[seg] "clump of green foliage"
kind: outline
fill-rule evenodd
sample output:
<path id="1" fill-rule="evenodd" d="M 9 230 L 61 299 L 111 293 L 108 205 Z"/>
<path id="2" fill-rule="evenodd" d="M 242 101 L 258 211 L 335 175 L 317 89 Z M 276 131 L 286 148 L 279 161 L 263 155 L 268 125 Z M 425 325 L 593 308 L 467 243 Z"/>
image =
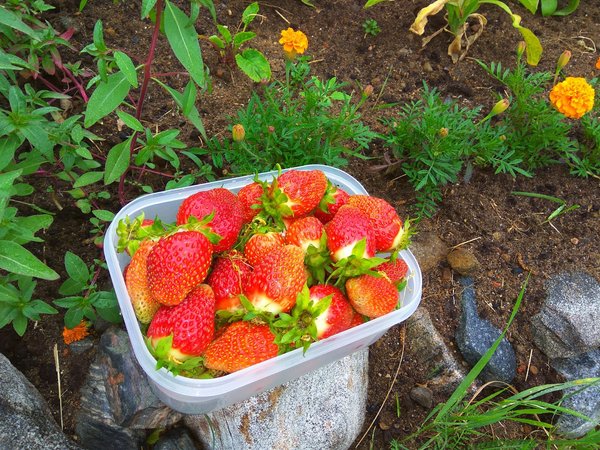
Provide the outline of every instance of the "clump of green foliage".
<path id="1" fill-rule="evenodd" d="M 371 19 L 367 19 L 363 22 L 362 27 L 365 33 L 365 38 L 367 36 L 366 35 L 377 36 L 381 31 L 381 29 L 375 19 L 369 18 Z"/>
<path id="2" fill-rule="evenodd" d="M 242 124 L 246 137 L 240 142 L 212 138 L 207 143 L 206 151 L 211 157 L 216 167 L 223 167 L 224 162 L 230 163 L 233 174 L 244 174 L 270 170 L 277 166 L 290 167 L 313 163 L 325 164 L 339 167 L 347 164 L 347 156 L 362 157 L 360 151 L 366 149 L 376 134 L 361 122 L 359 111 L 367 97 L 363 93 L 358 101 L 353 101 L 352 95 L 342 90 L 345 86 L 334 77 L 325 81 L 310 75 L 306 59 L 300 58 L 298 62 L 291 65 L 286 82 L 276 81 L 266 86 L 261 94 L 253 92 L 246 108 L 238 112 L 238 116 L 232 119 L 232 123 Z"/>

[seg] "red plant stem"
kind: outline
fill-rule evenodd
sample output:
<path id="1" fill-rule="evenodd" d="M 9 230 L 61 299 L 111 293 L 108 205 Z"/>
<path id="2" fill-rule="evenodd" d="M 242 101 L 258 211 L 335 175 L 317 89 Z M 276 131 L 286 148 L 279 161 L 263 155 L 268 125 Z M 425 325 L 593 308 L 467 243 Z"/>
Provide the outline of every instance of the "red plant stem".
<path id="1" fill-rule="evenodd" d="M 179 75 L 184 76 L 189 76 L 189 73 L 185 72 L 165 72 L 161 73 L 154 73 L 153 72 L 152 77 L 158 78 L 160 77 L 177 76 Z"/>
<path id="2" fill-rule="evenodd" d="M 164 0 L 158 0 L 156 6 L 155 25 L 152 36 L 148 56 L 144 68 L 144 76 L 136 109 L 136 113 L 135 117 L 139 120 L 141 119 L 142 111 L 148 85 L 151 78 L 151 67 L 153 60 L 160 28 L 161 17 L 164 6 Z M 120 177 L 118 192 L 119 200 L 122 206 L 126 203 L 124 188 L 125 178 L 129 169 L 129 166 Z M 130 146 L 130 159 L 133 154 L 137 143 L 138 131 L 133 134 Z"/>
<path id="3" fill-rule="evenodd" d="M 86 293 L 85 292 L 84 298 L 88 298 L 92 291 L 94 286 L 96 283 L 98 279 L 101 272 L 101 266 L 98 266 L 96 270 L 89 286 L 90 286 Z"/>
<path id="4" fill-rule="evenodd" d="M 80 94 L 85 103 L 87 103 L 89 99 L 89 98 L 83 86 L 82 85 L 72 73 L 69 69 L 63 66 L 62 69 L 65 74 L 72 80 Z"/>
<path id="5" fill-rule="evenodd" d="M 37 79 L 38 79 L 47 87 L 51 90 L 58 93 L 62 93 L 64 92 L 52 83 L 41 76 L 38 76 Z"/>

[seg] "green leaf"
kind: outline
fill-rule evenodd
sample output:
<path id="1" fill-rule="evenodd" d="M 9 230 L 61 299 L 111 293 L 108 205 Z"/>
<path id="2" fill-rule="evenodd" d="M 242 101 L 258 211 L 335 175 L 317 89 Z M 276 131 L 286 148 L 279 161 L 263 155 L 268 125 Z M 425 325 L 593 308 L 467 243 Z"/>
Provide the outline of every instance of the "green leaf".
<path id="1" fill-rule="evenodd" d="M 121 110 L 117 110 L 117 115 L 123 122 L 126 126 L 135 131 L 142 132 L 146 129 L 144 127 L 138 119 L 131 115 Z"/>
<path id="2" fill-rule="evenodd" d="M 119 179 L 129 166 L 130 160 L 130 153 L 129 149 L 132 137 L 116 145 L 110 150 L 106 160 L 106 163 L 104 175 L 104 181 L 105 185 L 110 184 Z"/>
<path id="3" fill-rule="evenodd" d="M 150 12 L 154 7 L 157 1 L 158 0 L 142 0 L 141 17 L 143 19 L 147 17 L 150 13 Z"/>
<path id="4" fill-rule="evenodd" d="M 86 186 L 95 183 L 99 181 L 103 178 L 104 172 L 87 172 L 82 175 L 77 179 L 73 185 L 74 188 L 78 188 Z"/>
<path id="5" fill-rule="evenodd" d="M 130 89 L 130 84 L 123 72 L 118 72 L 108 76 L 106 82 L 100 81 L 90 98 L 86 108 L 85 115 L 84 125 L 87 129 L 99 120 L 114 111 L 123 101 L 127 95 Z"/>
<path id="6" fill-rule="evenodd" d="M 93 42 L 96 47 L 98 51 L 103 52 L 107 50 L 104 40 L 103 33 L 103 25 L 101 20 L 97 20 L 95 24 L 93 32 Z"/>
<path id="7" fill-rule="evenodd" d="M 257 2 L 253 2 L 243 11 L 242 16 L 242 21 L 246 27 L 247 26 L 255 19 L 255 18 L 259 11 L 259 6 Z"/>
<path id="8" fill-rule="evenodd" d="M 218 24 L 217 27 L 218 32 L 220 33 L 223 38 L 224 42 L 228 45 L 232 42 L 232 38 L 231 33 L 227 27 L 223 25 Z"/>
<path id="9" fill-rule="evenodd" d="M 70 329 L 75 327 L 83 320 L 84 312 L 83 308 L 79 307 L 75 307 L 67 310 L 64 317 L 65 326 Z"/>
<path id="10" fill-rule="evenodd" d="M 256 82 L 260 82 L 263 80 L 269 80 L 271 77 L 271 70 L 269 62 L 262 53 L 254 49 L 246 49 L 240 54 L 236 54 L 235 58 L 238 66 L 249 78 Z"/>
<path id="11" fill-rule="evenodd" d="M 134 88 L 138 87 L 137 71 L 130 57 L 126 54 L 120 51 L 116 51 L 114 54 L 115 61 L 117 65 L 121 71 L 125 76 L 129 82 Z"/>
<path id="12" fill-rule="evenodd" d="M 540 0 L 519 0 L 520 3 L 534 15 L 536 11 Z M 542 2 L 542 6 L 543 8 L 543 4 L 548 1 L 546 0 L 541 0 Z"/>
<path id="13" fill-rule="evenodd" d="M 26 317 L 22 315 L 19 315 L 14 318 L 12 322 L 14 330 L 16 331 L 19 336 L 23 336 L 25 332 L 27 327 L 28 321 Z"/>
<path id="14" fill-rule="evenodd" d="M 189 73 L 193 80 L 201 87 L 205 87 L 206 83 L 204 68 L 197 32 L 189 17 L 169 1 L 167 0 L 165 7 L 164 28 L 170 45 L 177 58 Z"/>
<path id="15" fill-rule="evenodd" d="M 78 296 L 71 296 L 73 297 L 68 297 L 56 300 L 53 303 L 58 306 L 64 308 L 72 308 L 84 303 L 85 301 L 84 297 Z"/>
<path id="16" fill-rule="evenodd" d="M 59 278 L 59 275 L 42 262 L 34 255 L 22 246 L 12 241 L 0 240 L 0 268 L 12 273 L 40 278 L 48 280 L 55 280 Z"/>
<path id="17" fill-rule="evenodd" d="M 385 1 L 392 1 L 390 0 L 368 0 L 364 6 L 363 8 L 366 9 L 376 5 Z"/>
<path id="18" fill-rule="evenodd" d="M 183 115 L 187 117 L 191 113 L 192 109 L 195 105 L 195 103 L 197 96 L 197 90 L 194 83 L 191 80 L 186 86 L 182 96 L 182 104 L 181 106 Z"/>
<path id="19" fill-rule="evenodd" d="M 59 293 L 62 295 L 73 295 L 81 293 L 85 289 L 87 288 L 87 283 L 81 283 L 71 278 L 69 278 L 63 282 L 59 288 Z M 63 306 L 62 304 L 58 306 Z M 59 303 L 54 302 L 57 304 Z"/>
<path id="20" fill-rule="evenodd" d="M 117 324 L 122 322 L 122 317 L 120 313 L 120 309 L 118 307 L 104 308 L 97 307 L 96 309 L 99 315 L 105 320 L 112 323 Z"/>
<path id="21" fill-rule="evenodd" d="M 106 210 L 93 210 L 92 213 L 95 216 L 99 219 L 103 221 L 108 222 L 112 221 L 115 215 L 113 212 Z"/>
<path id="22" fill-rule="evenodd" d="M 0 24 L 4 24 L 11 28 L 26 34 L 36 40 L 38 40 L 38 33 L 22 21 L 17 15 L 3 7 L 0 7 Z"/>
<path id="23" fill-rule="evenodd" d="M 38 314 L 56 314 L 59 312 L 50 305 L 43 301 L 39 300 L 33 300 L 28 304 L 26 308 L 28 308 L 34 312 Z M 24 309 L 24 314 L 28 315 L 27 314 Z"/>
<path id="24" fill-rule="evenodd" d="M 77 255 L 69 251 L 67 251 L 64 258 L 65 262 L 65 268 L 70 278 L 75 280 L 82 284 L 86 284 L 90 277 L 89 271 L 87 266 L 83 260 Z"/>
<path id="25" fill-rule="evenodd" d="M 97 308 L 107 309 L 112 308 L 118 305 L 118 301 L 114 292 L 110 291 L 100 291 L 92 294 L 89 298 L 90 302 Z"/>
<path id="26" fill-rule="evenodd" d="M 234 48 L 237 49 L 244 43 L 254 38 L 257 35 L 253 32 L 239 32 L 241 33 L 237 33 L 234 37 Z"/>
<path id="27" fill-rule="evenodd" d="M 14 55 L 6 53 L 0 49 L 0 70 L 21 70 L 30 66 L 27 62 L 20 58 Z"/>

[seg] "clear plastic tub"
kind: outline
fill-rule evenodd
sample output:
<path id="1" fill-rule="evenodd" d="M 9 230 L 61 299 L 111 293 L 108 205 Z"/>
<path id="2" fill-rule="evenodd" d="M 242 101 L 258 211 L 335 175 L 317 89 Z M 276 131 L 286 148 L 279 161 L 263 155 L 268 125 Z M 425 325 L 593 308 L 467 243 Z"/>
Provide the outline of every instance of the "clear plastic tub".
<path id="1" fill-rule="evenodd" d="M 409 250 L 402 251 L 401 256 L 409 266 L 406 288 L 400 293 L 400 308 L 388 314 L 313 344 L 303 356 L 301 348 L 231 374 L 219 378 L 198 380 L 179 376 L 174 376 L 165 369 L 155 370 L 156 362 L 147 349 L 125 286 L 123 271 L 130 259 L 126 253 L 117 253 L 116 248 L 117 241 L 116 228 L 119 221 L 127 216 L 134 218 L 143 212 L 146 218 L 160 217 L 164 221 L 174 221 L 181 202 L 193 193 L 218 187 L 225 187 L 236 193 L 243 186 L 252 182 L 253 175 L 150 194 L 140 197 L 123 207 L 115 217 L 105 236 L 104 249 L 109 270 L 135 356 L 148 377 L 149 383 L 158 397 L 173 409 L 186 414 L 202 414 L 234 404 L 291 380 L 370 345 L 380 338 L 389 328 L 407 319 L 419 306 L 422 290 L 422 277 L 417 261 Z M 295 168 L 301 170 L 322 170 L 331 181 L 351 194 L 368 194 L 363 186 L 353 177 L 341 170 L 323 165 L 309 165 Z M 262 179 L 270 181 L 277 172 L 269 172 L 258 175 Z"/>

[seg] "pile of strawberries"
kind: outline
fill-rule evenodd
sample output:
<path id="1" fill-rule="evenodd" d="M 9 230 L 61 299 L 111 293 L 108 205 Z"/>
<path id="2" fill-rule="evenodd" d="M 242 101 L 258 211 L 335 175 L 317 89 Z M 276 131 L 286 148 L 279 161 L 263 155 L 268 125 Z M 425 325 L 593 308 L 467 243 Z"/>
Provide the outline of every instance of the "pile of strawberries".
<path id="1" fill-rule="evenodd" d="M 118 227 L 119 251 L 126 251 L 132 256 L 124 277 L 133 308 L 145 334 L 148 347 L 157 360 L 157 367 L 166 367 L 174 373 L 194 377 L 211 377 L 233 372 L 297 348 L 307 349 L 309 344 L 393 311 L 398 305 L 398 292 L 405 286 L 408 267 L 397 253 L 408 245 L 410 231 L 392 206 L 383 199 L 365 195 L 351 195 L 331 183 L 320 170 L 289 170 L 274 178 L 270 183 L 256 179 L 236 194 L 224 188 L 198 192 L 185 199 L 180 205 L 174 225 L 139 217 L 121 221 Z M 375 255 L 388 254 L 387 259 Z"/>

